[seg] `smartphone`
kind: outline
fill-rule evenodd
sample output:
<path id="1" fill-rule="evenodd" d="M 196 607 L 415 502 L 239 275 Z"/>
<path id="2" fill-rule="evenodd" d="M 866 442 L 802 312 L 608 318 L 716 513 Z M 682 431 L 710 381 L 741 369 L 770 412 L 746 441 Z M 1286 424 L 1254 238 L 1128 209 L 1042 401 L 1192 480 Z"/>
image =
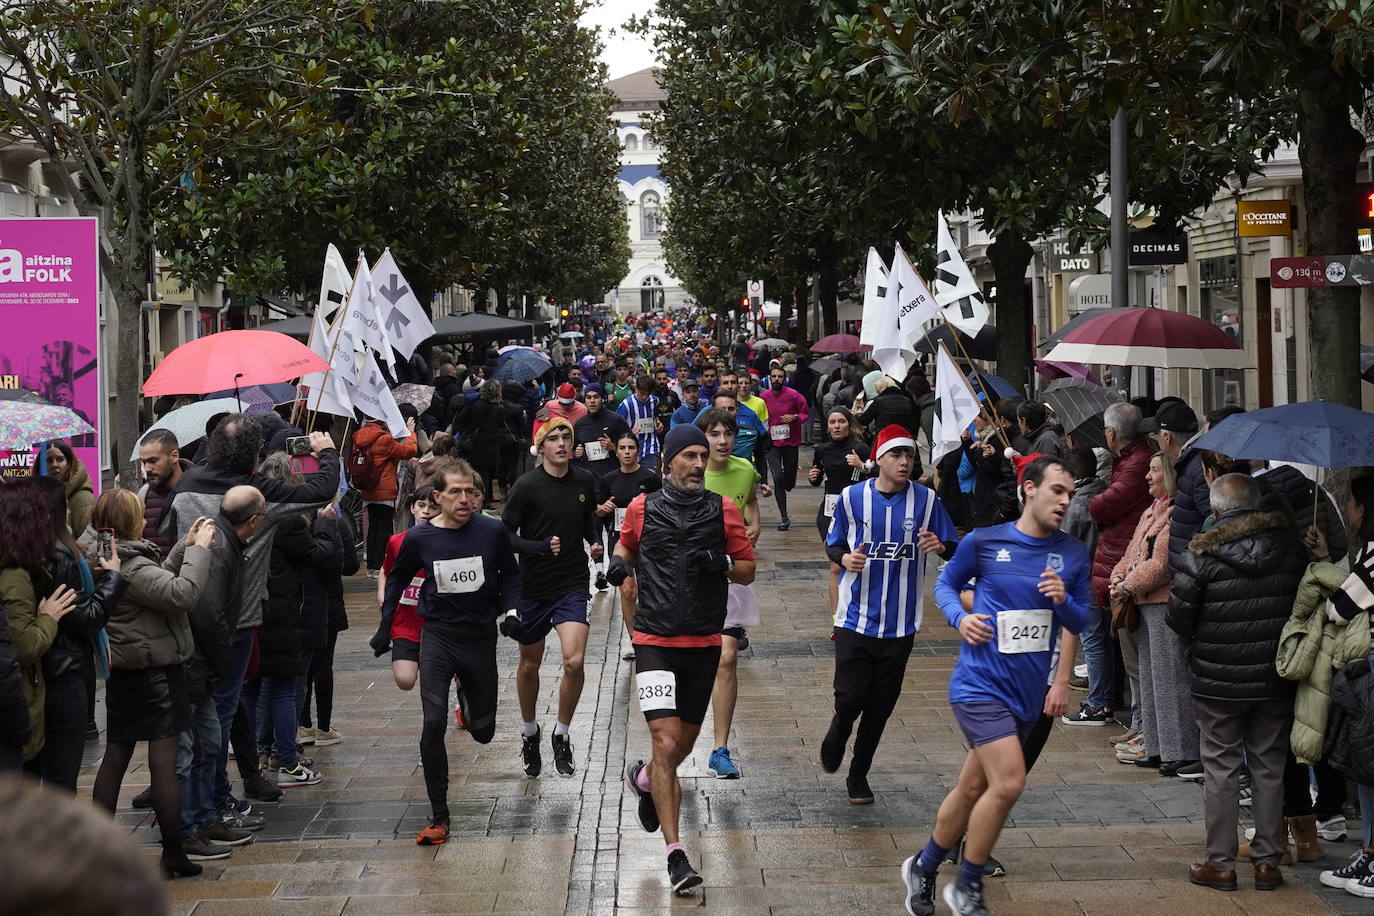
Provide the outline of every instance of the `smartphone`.
<path id="1" fill-rule="evenodd" d="M 103 528 L 97 531 L 96 551 L 98 558 L 109 560 L 113 559 L 114 553 L 114 529 Z"/>
<path id="2" fill-rule="evenodd" d="M 300 436 L 296 437 L 289 437 L 286 441 L 286 451 L 289 456 L 298 457 L 310 454 L 311 450 L 310 441 L 308 436 Z"/>

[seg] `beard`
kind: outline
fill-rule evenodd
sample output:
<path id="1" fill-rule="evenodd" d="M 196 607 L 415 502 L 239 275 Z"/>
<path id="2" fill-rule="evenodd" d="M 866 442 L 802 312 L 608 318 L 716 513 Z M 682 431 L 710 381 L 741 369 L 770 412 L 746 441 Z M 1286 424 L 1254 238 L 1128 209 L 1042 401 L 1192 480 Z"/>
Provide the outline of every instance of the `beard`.
<path id="1" fill-rule="evenodd" d="M 685 492 L 694 492 L 698 491 L 704 487 L 704 471 L 691 471 L 684 475 L 673 475 L 672 480 L 674 486 Z"/>

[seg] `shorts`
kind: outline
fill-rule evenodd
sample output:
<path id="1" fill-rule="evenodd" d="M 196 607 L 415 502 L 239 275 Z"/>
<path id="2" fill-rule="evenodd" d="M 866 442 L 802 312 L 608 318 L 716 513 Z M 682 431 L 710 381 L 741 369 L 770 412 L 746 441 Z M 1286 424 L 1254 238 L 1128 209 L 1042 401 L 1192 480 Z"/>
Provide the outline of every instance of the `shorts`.
<path id="1" fill-rule="evenodd" d="M 1024 721 L 1017 719 L 1006 705 L 994 701 L 975 701 L 950 704 L 954 717 L 970 747 L 978 747 L 1009 736 L 1015 736 L 1024 744 L 1038 720 Z"/>
<path id="2" fill-rule="evenodd" d="M 742 626 L 731 626 L 723 629 L 721 634 L 723 637 L 727 636 L 737 640 L 743 638 L 746 634 L 746 628 Z"/>
<path id="3" fill-rule="evenodd" d="M 529 645 L 542 641 L 557 624 L 569 622 L 590 625 L 589 593 L 582 591 L 577 591 L 547 599 L 535 600 L 522 599 L 518 602 L 517 613 L 523 632 L 519 639 L 522 644 Z"/>
<path id="4" fill-rule="evenodd" d="M 719 646 L 701 647 L 669 647 L 635 644 L 636 692 L 646 721 L 675 717 L 688 724 L 702 725 L 710 701 L 721 651 Z"/>
<path id="5" fill-rule="evenodd" d="M 760 622 L 759 605 L 754 586 L 730 583 L 727 592 L 727 611 L 724 625 L 725 629 L 753 626 L 758 626 Z"/>
<path id="6" fill-rule="evenodd" d="M 409 661 L 418 663 L 420 659 L 420 643 L 403 637 L 397 637 L 392 640 L 392 661 Z"/>

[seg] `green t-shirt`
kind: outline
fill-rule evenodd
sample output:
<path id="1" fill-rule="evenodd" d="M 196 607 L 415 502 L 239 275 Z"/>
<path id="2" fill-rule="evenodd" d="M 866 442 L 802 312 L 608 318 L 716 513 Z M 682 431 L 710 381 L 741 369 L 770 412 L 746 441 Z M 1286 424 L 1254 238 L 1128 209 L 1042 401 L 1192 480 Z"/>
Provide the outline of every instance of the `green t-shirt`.
<path id="1" fill-rule="evenodd" d="M 705 485 L 707 490 L 729 498 L 736 504 L 746 525 L 751 521 L 747 516 L 747 506 L 761 477 L 750 461 L 733 455 L 724 471 L 713 471 L 708 468 L 705 473 Z"/>
<path id="2" fill-rule="evenodd" d="M 613 411 L 624 401 L 633 395 L 634 389 L 632 384 L 620 385 L 616 383 L 612 382 L 607 387 L 611 408 Z"/>

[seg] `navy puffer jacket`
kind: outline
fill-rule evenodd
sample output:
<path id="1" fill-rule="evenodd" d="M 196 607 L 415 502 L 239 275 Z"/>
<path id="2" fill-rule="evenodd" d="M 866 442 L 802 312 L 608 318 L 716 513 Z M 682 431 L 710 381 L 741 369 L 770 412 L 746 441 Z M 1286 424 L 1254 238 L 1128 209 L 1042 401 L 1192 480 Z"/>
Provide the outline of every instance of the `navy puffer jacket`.
<path id="1" fill-rule="evenodd" d="M 1170 526 L 1169 549 L 1169 562 L 1171 573 L 1178 570 L 1191 538 L 1199 532 L 1210 512 L 1210 491 L 1204 476 L 1200 450 L 1186 447 L 1176 463 L 1177 489 Z"/>

